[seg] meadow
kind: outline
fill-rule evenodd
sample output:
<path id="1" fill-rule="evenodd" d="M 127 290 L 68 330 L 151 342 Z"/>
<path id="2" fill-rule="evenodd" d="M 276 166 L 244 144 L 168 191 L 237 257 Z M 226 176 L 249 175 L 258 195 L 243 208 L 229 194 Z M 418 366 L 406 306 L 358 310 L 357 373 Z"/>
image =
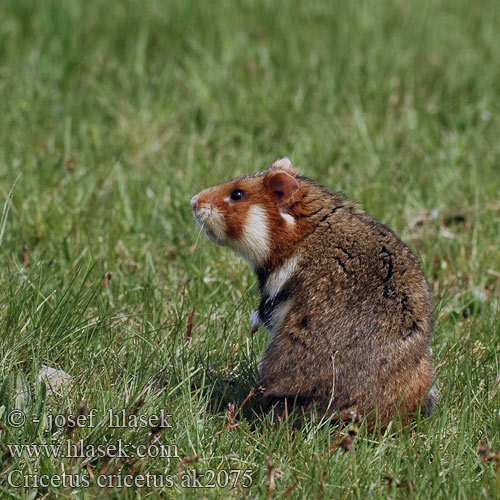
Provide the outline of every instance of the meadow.
<path id="1" fill-rule="evenodd" d="M 500 498 L 500 10 L 494 0 L 297 1 L 91 0 L 2 0 L 0 8 L 0 498 L 392 498 Z M 369 433 L 364 423 L 350 440 L 348 426 L 316 420 L 295 433 L 287 421 L 275 426 L 258 409 L 258 365 L 268 339 L 265 330 L 249 335 L 249 314 L 258 304 L 257 280 L 240 257 L 207 241 L 193 222 L 189 199 L 202 188 L 265 168 L 281 156 L 288 156 L 302 173 L 360 203 L 362 208 L 393 229 L 419 255 L 432 291 L 435 321 L 432 345 L 439 396 L 432 416 L 405 424 L 396 420 L 386 430 Z M 96 452 L 84 457 L 34 456 L 30 448 L 14 454 L 9 444 L 83 443 L 87 446 L 112 445 L 120 441 L 134 447 L 163 443 L 171 456 L 117 457 Z M 97 485 L 98 476 L 147 476 L 171 478 L 172 485 Z M 38 377 L 49 366 L 71 376 L 57 388 Z M 133 426 L 133 416 L 158 416 L 162 410 L 171 416 L 164 422 Z M 89 478 L 89 485 L 54 484 L 63 474 Z M 126 416 L 126 425 L 111 426 L 105 417 L 109 411 Z M 190 488 L 182 481 L 196 473 L 203 488 Z"/>

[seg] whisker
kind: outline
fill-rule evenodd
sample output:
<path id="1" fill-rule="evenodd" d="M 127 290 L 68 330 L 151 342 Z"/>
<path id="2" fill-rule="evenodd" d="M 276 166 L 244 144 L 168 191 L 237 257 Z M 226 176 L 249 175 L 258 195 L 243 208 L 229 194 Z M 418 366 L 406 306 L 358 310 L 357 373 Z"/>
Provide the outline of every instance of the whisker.
<path id="1" fill-rule="evenodd" d="M 196 251 L 198 244 L 200 240 L 201 235 L 205 227 L 205 226 L 202 222 L 201 224 L 198 233 L 195 243 L 194 247 L 194 251 Z"/>

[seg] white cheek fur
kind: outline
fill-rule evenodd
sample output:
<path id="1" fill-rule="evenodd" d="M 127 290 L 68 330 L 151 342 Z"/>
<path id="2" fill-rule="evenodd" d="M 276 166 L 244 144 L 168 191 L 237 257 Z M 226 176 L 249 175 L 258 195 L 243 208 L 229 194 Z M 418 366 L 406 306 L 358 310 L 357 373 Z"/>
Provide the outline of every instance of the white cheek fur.
<path id="1" fill-rule="evenodd" d="M 265 210 L 260 205 L 254 205 L 249 208 L 246 219 L 244 223 L 243 232 L 239 239 L 231 243 L 234 249 L 242 255 L 251 265 L 256 266 L 261 265 L 268 255 L 270 248 L 268 223 Z"/>

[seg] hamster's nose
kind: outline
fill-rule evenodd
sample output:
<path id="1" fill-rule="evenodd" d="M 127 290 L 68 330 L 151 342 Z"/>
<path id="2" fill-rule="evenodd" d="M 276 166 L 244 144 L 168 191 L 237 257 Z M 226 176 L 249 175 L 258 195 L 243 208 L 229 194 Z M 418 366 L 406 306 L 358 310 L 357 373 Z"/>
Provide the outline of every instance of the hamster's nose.
<path id="1" fill-rule="evenodd" d="M 196 212 L 197 209 L 198 195 L 195 195 L 191 200 L 191 204 L 194 212 Z"/>

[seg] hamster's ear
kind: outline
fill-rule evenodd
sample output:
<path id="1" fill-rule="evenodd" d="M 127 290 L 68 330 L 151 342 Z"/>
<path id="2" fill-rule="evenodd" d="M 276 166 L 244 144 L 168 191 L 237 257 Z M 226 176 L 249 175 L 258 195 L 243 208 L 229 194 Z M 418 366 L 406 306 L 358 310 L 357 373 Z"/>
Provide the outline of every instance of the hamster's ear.
<path id="1" fill-rule="evenodd" d="M 295 178 L 296 172 L 292 175 L 291 175 L 286 171 L 280 168 L 274 168 L 274 164 L 273 166 L 266 175 L 264 180 L 266 189 L 271 195 L 280 209 L 286 209 L 291 203 L 295 194 L 299 189 L 299 184 Z"/>
<path id="2" fill-rule="evenodd" d="M 296 176 L 298 172 L 293 167 L 291 162 L 288 157 L 285 157 L 275 162 L 272 164 L 271 169 L 278 169 L 286 172 L 292 176 L 292 178 Z"/>

